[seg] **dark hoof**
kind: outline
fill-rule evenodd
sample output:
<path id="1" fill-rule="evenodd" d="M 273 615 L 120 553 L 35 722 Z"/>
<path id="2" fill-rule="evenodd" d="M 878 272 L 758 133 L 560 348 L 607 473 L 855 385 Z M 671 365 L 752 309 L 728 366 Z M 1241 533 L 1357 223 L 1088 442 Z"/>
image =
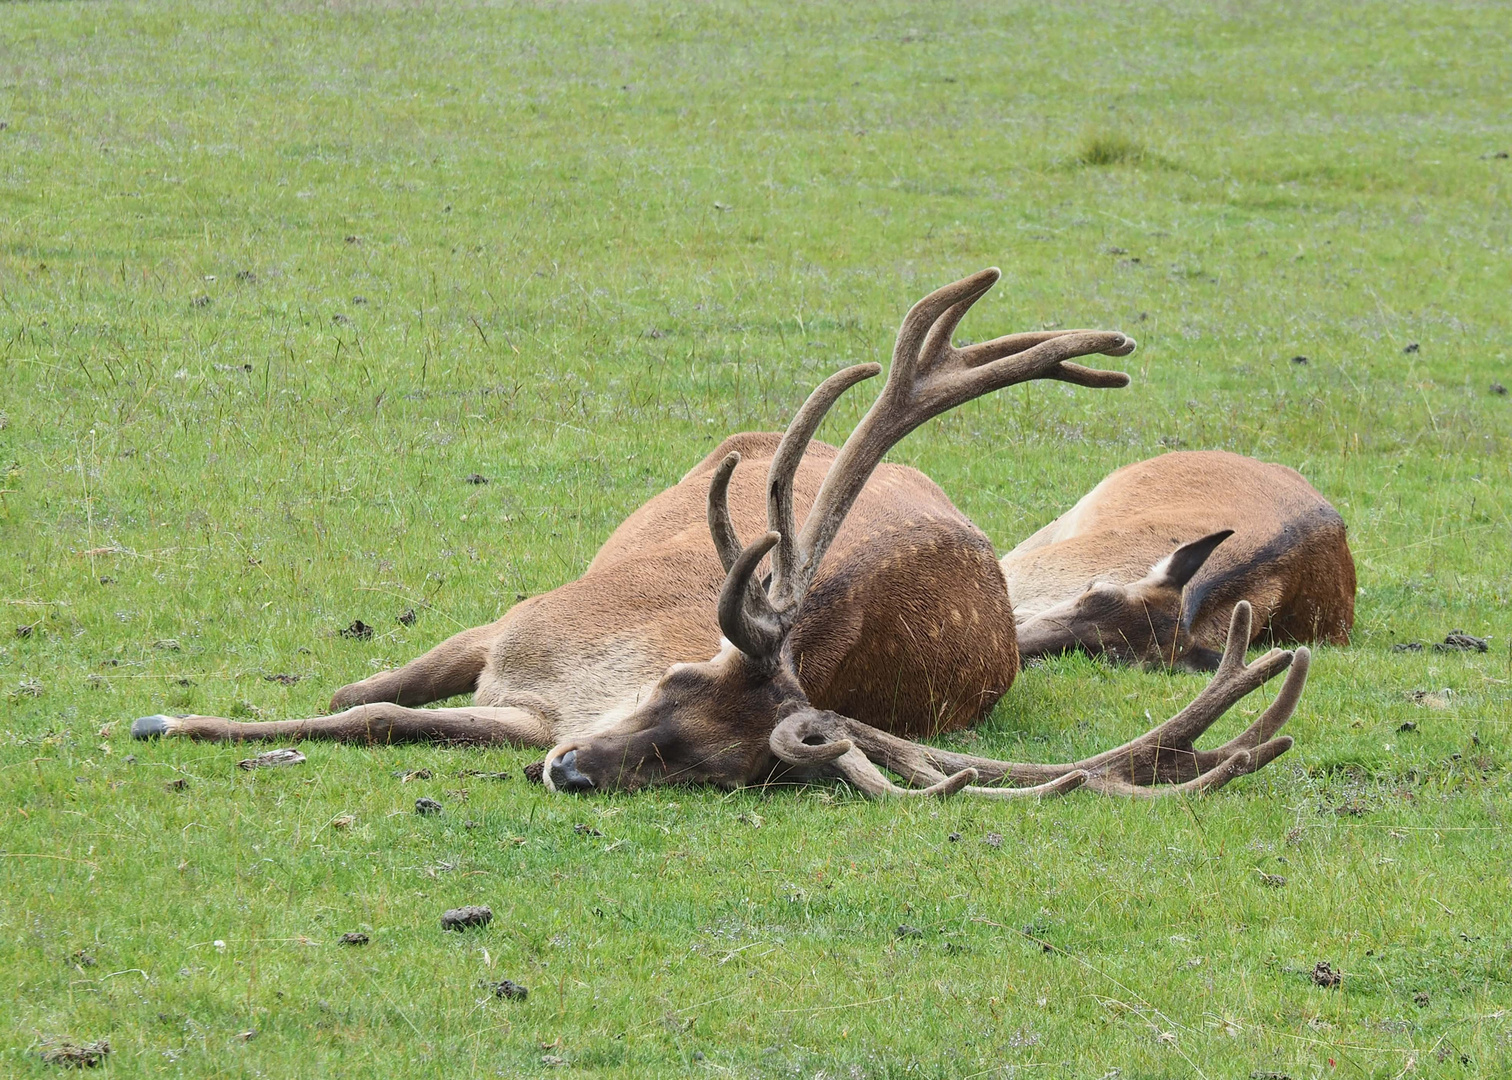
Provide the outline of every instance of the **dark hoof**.
<path id="1" fill-rule="evenodd" d="M 131 733 L 132 739 L 146 739 L 165 736 L 177 727 L 176 718 L 161 714 L 157 714 L 139 718 L 132 723 Z"/>
<path id="2" fill-rule="evenodd" d="M 550 776 L 554 788 L 558 791 L 575 793 L 590 790 L 594 787 L 593 781 L 577 769 L 575 764 L 576 750 L 571 750 L 551 763 Z"/>

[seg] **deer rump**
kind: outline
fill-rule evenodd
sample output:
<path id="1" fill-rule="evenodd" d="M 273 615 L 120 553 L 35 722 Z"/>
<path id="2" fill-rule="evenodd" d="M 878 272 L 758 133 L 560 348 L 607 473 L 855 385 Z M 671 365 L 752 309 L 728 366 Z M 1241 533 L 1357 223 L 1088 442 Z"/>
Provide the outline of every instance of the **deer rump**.
<path id="1" fill-rule="evenodd" d="M 929 294 L 911 308 L 898 332 L 889 374 L 877 398 L 839 450 L 811 441 L 831 406 L 853 386 L 880 373 L 880 364 L 858 364 L 831 375 L 812 392 L 783 435 L 738 435 L 624 522 L 578 580 L 516 606 L 499 621 L 455 635 L 413 662 L 338 690 L 332 716 L 246 724 L 205 716 L 140 718 L 132 735 L 218 739 L 329 738 L 355 742 L 443 741 L 547 746 L 544 777 L 554 791 L 631 790 L 651 783 L 700 782 L 735 788 L 784 775 L 839 776 L 870 795 L 947 795 L 962 791 L 995 799 L 1058 794 L 1084 785 L 1104 795 L 1145 795 L 1207 791 L 1260 768 L 1292 746 L 1278 731 L 1293 713 L 1305 683 L 1310 654 L 1275 650 L 1246 665 L 1252 609 L 1235 604 L 1216 676 L 1184 710 L 1138 739 L 1077 763 L 1022 764 L 955 754 L 911 739 L 968 725 L 983 715 L 1012 682 L 1019 662 L 1008 592 L 990 543 L 922 473 L 881 462 L 887 451 L 928 419 L 1008 385 L 1045 378 L 1101 390 L 1128 386 L 1128 375 L 1073 363 L 1079 356 L 1128 356 L 1136 343 L 1118 332 L 1063 330 L 1014 334 L 958 348 L 951 341 L 958 323 L 1001 276 L 991 267 Z M 1212 750 L 1197 751 L 1194 741 L 1236 702 L 1285 670 L 1281 691 L 1245 732 Z M 424 709 L 413 706 L 473 691 L 471 707 Z"/>

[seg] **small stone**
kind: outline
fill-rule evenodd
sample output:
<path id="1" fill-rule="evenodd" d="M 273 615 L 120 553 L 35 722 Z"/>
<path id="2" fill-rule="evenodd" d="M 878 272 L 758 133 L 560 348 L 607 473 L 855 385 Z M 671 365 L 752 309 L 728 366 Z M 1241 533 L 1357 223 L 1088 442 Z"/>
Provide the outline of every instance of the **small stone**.
<path id="1" fill-rule="evenodd" d="M 485 906 L 465 906 L 445 911 L 441 918 L 441 929 L 460 931 L 467 928 L 487 926 L 493 918 L 492 910 Z"/>
<path id="2" fill-rule="evenodd" d="M 433 798 L 423 797 L 416 800 L 415 805 L 415 812 L 420 815 L 426 816 L 439 814 L 443 812 L 442 804 Z"/>
<path id="3" fill-rule="evenodd" d="M 346 946 L 361 946 L 369 943 L 369 937 L 366 933 L 353 931 L 345 933 L 338 939 L 338 944 Z"/>

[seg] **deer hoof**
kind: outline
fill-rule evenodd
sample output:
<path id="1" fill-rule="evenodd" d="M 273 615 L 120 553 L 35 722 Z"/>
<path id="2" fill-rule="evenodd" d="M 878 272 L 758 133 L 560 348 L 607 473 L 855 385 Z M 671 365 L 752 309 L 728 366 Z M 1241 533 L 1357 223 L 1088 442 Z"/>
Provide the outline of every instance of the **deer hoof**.
<path id="1" fill-rule="evenodd" d="M 136 719 L 132 724 L 131 735 L 133 739 L 146 739 L 165 736 L 171 734 L 179 726 L 178 722 L 179 718 L 161 714 L 156 714 Z"/>

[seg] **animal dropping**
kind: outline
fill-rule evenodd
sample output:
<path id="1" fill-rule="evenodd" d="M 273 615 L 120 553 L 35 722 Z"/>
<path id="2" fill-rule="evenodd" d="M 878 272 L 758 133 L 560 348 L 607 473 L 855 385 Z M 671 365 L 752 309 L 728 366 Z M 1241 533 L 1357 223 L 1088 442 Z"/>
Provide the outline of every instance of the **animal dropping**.
<path id="1" fill-rule="evenodd" d="M 470 928 L 487 926 L 492 920 L 493 914 L 488 906 L 466 906 L 445 911 L 441 917 L 441 926 L 443 930 L 461 931 Z"/>
<path id="2" fill-rule="evenodd" d="M 1046 329 L 956 346 L 955 328 L 1001 276 L 990 268 L 937 290 L 913 305 L 898 331 L 887 379 L 870 408 L 839 449 L 812 439 L 828 411 L 845 392 L 882 372 L 874 362 L 845 368 L 817 386 L 784 432 L 732 435 L 670 488 L 651 499 L 616 529 L 579 579 L 518 603 L 493 624 L 462 631 L 410 663 L 337 690 L 328 716 L 249 724 L 211 716 L 143 718 L 132 734 L 221 740 L 319 737 L 379 745 L 416 741 L 547 748 L 541 779 L 555 793 L 631 790 L 660 783 L 705 783 L 731 788 L 777 780 L 843 779 L 870 796 L 1037 797 L 1085 787 L 1100 794 L 1131 796 L 1208 791 L 1264 766 L 1292 745 L 1280 732 L 1304 687 L 1310 653 L 1275 649 L 1246 665 L 1254 612 L 1244 599 L 1231 605 L 1213 680 L 1190 706 L 1140 738 L 1081 761 L 1051 764 L 1000 761 L 938 749 L 913 740 L 959 730 L 985 717 L 1019 672 L 1017 631 L 1002 568 L 988 538 L 921 472 L 882 460 L 893 447 L 929 419 L 1005 387 L 1046 379 L 1092 389 L 1126 387 L 1129 376 L 1076 362 L 1092 355 L 1128 356 L 1136 342 L 1117 331 Z M 1284 671 L 1284 685 L 1246 731 L 1213 750 L 1197 751 L 1195 740 L 1236 702 Z M 420 706 L 470 691 L 472 706 L 428 709 Z"/>

